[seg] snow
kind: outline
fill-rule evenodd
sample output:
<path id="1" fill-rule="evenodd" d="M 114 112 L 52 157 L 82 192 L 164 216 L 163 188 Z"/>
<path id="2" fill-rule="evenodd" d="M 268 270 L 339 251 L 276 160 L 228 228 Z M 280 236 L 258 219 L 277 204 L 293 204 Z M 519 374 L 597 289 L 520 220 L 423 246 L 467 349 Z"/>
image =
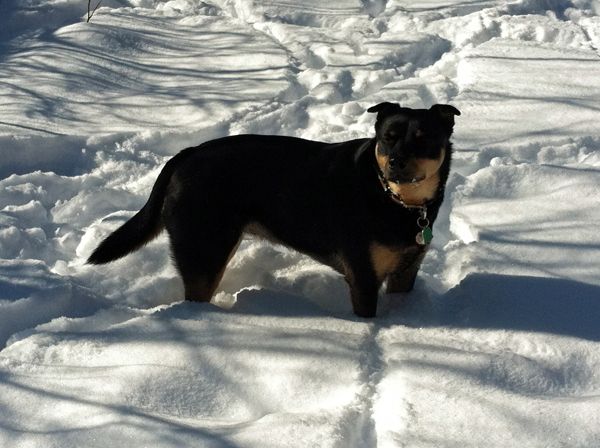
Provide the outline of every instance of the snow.
<path id="1" fill-rule="evenodd" d="M 256 0 L 106 0 L 89 23 L 85 23 L 87 2 L 80 0 L 2 0 L 0 7 L 0 447 L 148 447 L 375 447 L 591 447 L 600 445 L 600 220 L 600 3 L 596 0 L 415 0 L 260 1 Z M 373 135 L 373 117 L 365 109 L 381 101 L 395 101 L 412 108 L 448 102 L 462 110 L 455 129 L 453 167 L 444 204 L 434 228 L 435 237 L 412 294 L 381 298 L 377 319 L 363 320 L 352 315 L 346 286 L 340 275 L 299 253 L 255 239 L 244 239 L 231 262 L 212 305 L 180 302 L 183 289 L 169 256 L 165 235 L 126 258 L 101 267 L 83 263 L 97 243 L 143 205 L 162 165 L 181 148 L 226 135 L 250 132 L 337 141 Z"/>

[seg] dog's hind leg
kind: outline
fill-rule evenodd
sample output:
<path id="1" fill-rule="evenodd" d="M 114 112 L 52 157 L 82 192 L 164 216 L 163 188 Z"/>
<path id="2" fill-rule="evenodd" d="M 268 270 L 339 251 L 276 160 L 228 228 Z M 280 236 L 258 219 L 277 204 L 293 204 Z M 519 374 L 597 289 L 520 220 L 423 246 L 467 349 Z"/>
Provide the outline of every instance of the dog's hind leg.
<path id="1" fill-rule="evenodd" d="M 169 233 L 173 259 L 183 280 L 186 300 L 209 302 L 220 282 L 228 262 L 235 252 L 241 238 L 241 231 L 238 226 L 233 226 L 224 221 L 218 221 L 213 218 L 208 222 L 200 222 L 192 220 L 179 220 L 175 223 L 167 224 L 167 229 Z"/>

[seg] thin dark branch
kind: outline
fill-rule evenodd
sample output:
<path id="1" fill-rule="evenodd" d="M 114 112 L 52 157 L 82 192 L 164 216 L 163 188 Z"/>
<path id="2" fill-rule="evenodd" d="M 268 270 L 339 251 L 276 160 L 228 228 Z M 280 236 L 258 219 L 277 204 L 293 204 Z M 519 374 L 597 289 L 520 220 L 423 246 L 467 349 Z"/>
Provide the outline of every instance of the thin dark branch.
<path id="1" fill-rule="evenodd" d="M 90 12 L 91 6 L 91 0 L 88 0 L 88 7 L 87 22 L 89 23 L 91 19 L 102 2 L 102 0 L 99 0 L 95 7 L 94 7 L 93 11 Z"/>

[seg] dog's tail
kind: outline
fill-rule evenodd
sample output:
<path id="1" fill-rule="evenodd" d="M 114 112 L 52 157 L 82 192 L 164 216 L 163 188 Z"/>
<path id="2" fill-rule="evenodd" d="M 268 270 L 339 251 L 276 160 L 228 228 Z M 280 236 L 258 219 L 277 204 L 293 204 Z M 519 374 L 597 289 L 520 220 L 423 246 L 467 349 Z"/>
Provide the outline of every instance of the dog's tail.
<path id="1" fill-rule="evenodd" d="M 178 164 L 179 157 L 175 156 L 167 162 L 161 171 L 152 189 L 149 199 L 142 209 L 104 240 L 100 244 L 88 258 L 87 263 L 92 264 L 104 264 L 120 258 L 138 249 L 156 237 L 162 230 L 164 226 L 161 217 L 162 206 L 169 181 Z"/>

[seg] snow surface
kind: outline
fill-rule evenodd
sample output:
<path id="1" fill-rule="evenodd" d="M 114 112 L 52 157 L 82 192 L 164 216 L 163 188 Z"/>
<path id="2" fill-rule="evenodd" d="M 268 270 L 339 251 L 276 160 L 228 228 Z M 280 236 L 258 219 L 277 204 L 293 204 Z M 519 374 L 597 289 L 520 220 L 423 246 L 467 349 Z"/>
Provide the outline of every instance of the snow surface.
<path id="1" fill-rule="evenodd" d="M 600 96 L 600 3 L 596 0 L 332 0 L 328 1 L 188 0 L 105 0 L 90 23 L 85 23 L 85 0 L 0 0 L 0 447 L 595 447 L 600 446 Z M 335 272 L 293 251 L 255 239 L 244 240 L 229 267 L 213 305 L 181 303 L 182 287 L 171 263 L 165 236 L 127 258 L 106 266 L 86 266 L 84 260 L 99 241 L 142 206 L 163 163 L 178 150 L 220 136 L 241 133 L 283 134 L 330 141 L 372 136 L 374 119 L 365 109 L 381 101 L 397 101 L 412 108 L 450 102 L 462 111 L 455 129 L 455 155 L 445 203 L 434 229 L 434 240 L 412 294 L 383 297 L 377 319 L 364 320 L 353 317 L 344 280 Z"/>

